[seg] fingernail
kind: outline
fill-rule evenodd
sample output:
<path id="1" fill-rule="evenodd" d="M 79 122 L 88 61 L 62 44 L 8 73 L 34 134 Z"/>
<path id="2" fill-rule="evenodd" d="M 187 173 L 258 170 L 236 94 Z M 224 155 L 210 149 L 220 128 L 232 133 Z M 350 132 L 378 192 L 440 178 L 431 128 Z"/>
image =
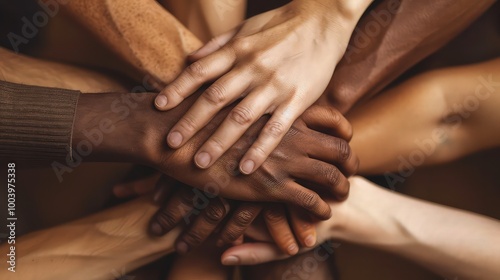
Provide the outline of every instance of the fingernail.
<path id="1" fill-rule="evenodd" d="M 288 249 L 288 253 L 291 255 L 295 255 L 298 251 L 298 247 L 294 244 L 293 244 L 289 246 Z"/>
<path id="2" fill-rule="evenodd" d="M 183 138 L 182 134 L 176 131 L 171 133 L 170 133 L 167 138 L 169 145 L 173 147 L 177 147 L 180 146 L 183 140 Z"/>
<path id="3" fill-rule="evenodd" d="M 235 256 L 229 256 L 227 257 L 222 260 L 222 264 L 225 265 L 235 265 L 239 264 L 239 258 Z"/>
<path id="4" fill-rule="evenodd" d="M 311 247 L 313 247 L 316 243 L 316 241 L 313 235 L 310 235 L 306 237 L 304 241 L 306 245 L 306 246 Z"/>
<path id="5" fill-rule="evenodd" d="M 181 241 L 177 243 L 176 247 L 176 251 L 181 254 L 185 254 L 189 252 L 189 248 L 188 244 L 182 241 Z"/>
<path id="6" fill-rule="evenodd" d="M 164 95 L 160 95 L 156 97 L 155 102 L 155 103 L 158 108 L 162 108 L 166 106 L 168 103 L 168 99 Z"/>
<path id="7" fill-rule="evenodd" d="M 255 166 L 255 165 L 254 161 L 250 160 L 246 160 L 241 166 L 241 169 L 242 173 L 247 174 L 249 174 L 254 171 L 253 170 Z"/>
<path id="8" fill-rule="evenodd" d="M 150 228 L 152 234 L 153 233 L 154 235 L 158 235 L 158 236 L 162 235 L 163 231 L 162 227 L 158 224 L 157 223 L 153 223 Z"/>
<path id="9" fill-rule="evenodd" d="M 207 167 L 210 163 L 211 161 L 211 157 L 208 153 L 204 152 L 197 154 L 195 161 L 198 166 L 202 168 L 203 168 Z"/>

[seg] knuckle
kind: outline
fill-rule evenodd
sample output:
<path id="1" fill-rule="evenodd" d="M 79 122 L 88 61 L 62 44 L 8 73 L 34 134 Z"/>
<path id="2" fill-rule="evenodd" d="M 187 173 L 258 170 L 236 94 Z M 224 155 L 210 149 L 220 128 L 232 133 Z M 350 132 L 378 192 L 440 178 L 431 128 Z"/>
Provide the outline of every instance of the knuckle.
<path id="1" fill-rule="evenodd" d="M 244 53 L 248 52 L 251 48 L 252 44 L 252 42 L 245 37 L 235 37 L 230 45 L 233 50 L 237 53 Z"/>
<path id="2" fill-rule="evenodd" d="M 181 96 L 182 94 L 182 88 L 180 84 L 183 83 L 180 81 L 176 81 L 172 83 L 165 89 L 165 94 L 168 96 L 174 95 Z"/>
<path id="3" fill-rule="evenodd" d="M 248 126 L 252 123 L 253 123 L 255 117 L 253 111 L 249 108 L 245 106 L 236 106 L 230 113 L 229 118 L 234 122 L 240 125 L 244 126 Z"/>
<path id="4" fill-rule="evenodd" d="M 224 206 L 215 204 L 212 203 L 206 210 L 205 213 L 204 218 L 205 216 L 206 221 L 212 224 L 216 224 L 218 223 L 225 217 L 226 213 Z"/>
<path id="5" fill-rule="evenodd" d="M 337 144 L 338 157 L 340 162 L 343 163 L 344 163 L 350 158 L 351 154 L 351 150 L 349 145 L 348 142 L 340 138 Z"/>
<path id="6" fill-rule="evenodd" d="M 337 126 L 339 126 L 342 122 L 342 118 L 339 112 L 336 110 L 330 108 L 329 110 L 330 112 L 332 125 L 336 127 Z"/>
<path id="7" fill-rule="evenodd" d="M 183 239 L 186 243 L 193 247 L 199 246 L 204 240 L 205 239 L 202 233 L 197 229 L 190 229 L 186 234 Z"/>
<path id="8" fill-rule="evenodd" d="M 281 212 L 282 211 L 280 211 L 276 209 L 267 209 L 264 213 L 266 220 L 273 224 L 278 223 L 284 220 L 284 218 Z"/>
<path id="9" fill-rule="evenodd" d="M 179 204 L 183 204 L 189 206 L 193 206 L 195 197 L 193 193 L 192 194 L 190 190 L 182 190 L 184 191 L 179 191 L 181 192 L 177 194 L 178 196 Z"/>
<path id="10" fill-rule="evenodd" d="M 193 133 L 196 129 L 197 127 L 197 123 L 195 119 L 191 116 L 189 115 L 185 115 L 179 123 L 180 128 L 189 133 Z"/>
<path id="11" fill-rule="evenodd" d="M 325 172 L 325 175 L 327 182 L 330 186 L 334 186 L 338 185 L 340 178 L 340 171 L 336 168 L 331 168 L 331 169 Z"/>
<path id="12" fill-rule="evenodd" d="M 192 78 L 196 80 L 202 78 L 206 76 L 207 72 L 206 66 L 200 61 L 196 61 L 189 65 L 186 69 L 186 73 Z"/>
<path id="13" fill-rule="evenodd" d="M 172 228 L 178 223 L 177 219 L 173 216 L 171 211 L 163 210 L 156 216 L 156 220 L 161 227 L 165 230 L 168 230 Z"/>
<path id="14" fill-rule="evenodd" d="M 319 202 L 319 198 L 315 193 L 309 192 L 303 192 L 299 194 L 298 197 L 301 202 L 302 207 L 309 210 L 313 209 L 318 203 Z"/>
<path id="15" fill-rule="evenodd" d="M 245 227 L 249 226 L 252 222 L 254 218 L 254 212 L 253 212 L 249 210 L 242 210 L 236 214 L 235 220 L 234 222 L 240 227 Z"/>
<path id="16" fill-rule="evenodd" d="M 213 135 L 209 141 L 208 139 L 208 144 L 213 147 L 220 151 L 226 150 L 225 149 L 225 145 L 222 139 L 218 137 L 214 136 Z"/>
<path id="17" fill-rule="evenodd" d="M 226 90 L 224 86 L 218 83 L 211 85 L 207 90 L 206 88 L 206 90 L 202 96 L 206 99 L 206 101 L 213 105 L 217 106 L 225 103 L 225 102 L 227 98 L 226 94 Z"/>
<path id="18" fill-rule="evenodd" d="M 226 243 L 232 242 L 238 239 L 242 232 L 240 228 L 230 227 L 226 229 L 225 229 L 223 233 L 222 234 L 221 239 Z"/>
<path id="19" fill-rule="evenodd" d="M 285 127 L 283 123 L 280 121 L 269 121 L 264 128 L 264 132 L 268 135 L 275 138 L 279 138 L 280 136 L 284 135 L 285 131 Z"/>

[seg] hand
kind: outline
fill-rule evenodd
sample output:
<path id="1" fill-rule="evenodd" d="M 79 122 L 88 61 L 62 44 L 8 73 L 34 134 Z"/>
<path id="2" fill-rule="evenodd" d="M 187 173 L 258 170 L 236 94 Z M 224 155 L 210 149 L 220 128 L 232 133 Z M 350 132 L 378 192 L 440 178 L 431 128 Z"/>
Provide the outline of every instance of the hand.
<path id="1" fill-rule="evenodd" d="M 344 199 L 347 195 L 349 187 L 346 177 L 354 173 L 357 167 L 357 159 L 351 152 L 348 144 L 345 140 L 329 136 L 310 129 L 306 124 L 319 130 L 323 127 L 328 127 L 337 124 L 344 129 L 335 133 L 349 139 L 351 131 L 348 123 L 342 116 L 327 108 L 316 107 L 309 110 L 301 119 L 297 120 L 278 147 L 260 169 L 249 176 L 244 176 L 238 172 L 235 160 L 241 157 L 242 152 L 253 142 L 253 137 L 264 124 L 266 119 L 261 119 L 211 168 L 202 170 L 197 168 L 192 164 L 190 156 L 211 131 L 214 126 L 207 126 L 186 145 L 167 156 L 165 148 L 161 143 L 160 139 L 151 140 L 147 148 L 155 151 L 145 153 L 159 156 L 150 163 L 166 174 L 175 178 L 188 185 L 196 187 L 205 192 L 236 200 L 251 201 L 283 202 L 295 205 L 310 212 L 320 219 L 326 219 L 330 217 L 330 208 L 316 193 L 294 181 L 300 180 L 301 184 L 310 186 L 315 191 L 332 196 L 339 200 Z M 230 107 L 219 114 L 213 121 L 218 124 L 226 114 Z M 151 127 L 157 127 L 157 123 L 152 123 Z M 156 120 L 161 123 L 161 118 Z"/>
<path id="2" fill-rule="evenodd" d="M 329 82 L 336 66 L 345 51 L 355 25 L 359 17 L 353 15 L 352 8 L 353 4 L 338 0 L 296 0 L 285 6 L 251 18 L 244 22 L 238 29 L 215 38 L 189 57 L 194 62 L 157 96 L 155 104 L 159 110 L 168 110 L 174 108 L 206 82 L 216 80 L 198 99 L 170 131 L 167 140 L 171 148 L 180 148 L 209 122 L 224 107 L 243 97 L 241 101 L 232 109 L 225 119 L 198 150 L 194 157 L 196 165 L 201 168 L 210 168 L 263 114 L 273 114 L 251 146 L 244 148 L 246 152 L 239 162 L 239 168 L 242 173 L 249 174 L 257 170 L 285 136 L 296 119 L 321 96 Z"/>
<path id="3" fill-rule="evenodd" d="M 318 107 L 311 108 L 294 124 L 278 147 L 258 170 L 249 176 L 244 176 L 238 172 L 237 161 L 253 142 L 255 136 L 268 119 L 264 117 L 251 127 L 239 141 L 211 168 L 202 170 L 195 167 L 191 160 L 195 152 L 227 115 L 231 108 L 226 108 L 185 145 L 181 149 L 171 150 L 162 141 L 166 135 L 169 127 L 180 117 L 195 100 L 194 96 L 176 108 L 167 113 L 158 112 L 151 107 L 153 96 L 148 94 L 137 96 L 133 94 L 100 94 L 99 96 L 91 95 L 81 95 L 78 105 L 73 135 L 74 152 L 81 150 L 81 144 L 95 143 L 90 154 L 83 158 L 89 161 L 98 161 L 107 160 L 133 162 L 150 166 L 186 184 L 197 188 L 205 192 L 219 195 L 225 198 L 244 201 L 279 202 L 294 205 L 306 210 L 320 219 L 329 219 L 330 209 L 327 203 L 321 199 L 317 192 L 340 199 L 346 198 L 350 186 L 346 178 L 357 170 L 357 159 L 344 139 L 349 139 L 352 133 L 351 127 L 343 116 L 328 108 Z M 338 138 L 318 132 L 323 131 L 339 136 Z M 75 159 L 81 162 L 82 158 L 75 155 Z"/>
<path id="4" fill-rule="evenodd" d="M 209 195 L 164 177 L 159 182 L 154 200 L 162 206 L 151 220 L 150 225 L 150 231 L 153 235 L 162 236 L 182 223 L 186 225 L 186 229 L 176 242 L 177 251 L 183 254 L 199 246 L 205 241 L 218 229 L 216 246 L 221 247 L 228 244 L 238 245 L 242 243 L 244 233 L 261 212 L 263 205 L 255 203 L 237 202 L 229 202 L 220 198 L 214 198 Z M 290 213 L 290 223 L 295 230 L 291 231 L 283 205 L 277 204 L 270 204 L 265 207 L 263 216 L 272 238 L 284 253 L 294 256 L 298 251 L 298 246 L 294 237 L 294 233 L 304 247 L 314 247 L 316 240 L 315 225 L 308 216 L 294 209 Z M 222 222 L 229 214 L 229 208 L 233 209 L 224 225 Z M 174 188 L 173 195 L 167 195 Z"/>
<path id="5" fill-rule="evenodd" d="M 163 177 L 158 183 L 154 201 L 162 205 L 155 215 L 151 219 L 149 228 L 152 234 L 158 236 L 162 236 L 180 224 L 185 224 L 186 228 L 176 242 L 176 248 L 179 253 L 184 254 L 201 245 L 218 229 L 220 229 L 218 234 L 219 238 L 216 244 L 221 247 L 227 243 L 240 244 L 245 230 L 259 214 L 261 210 L 261 206 L 254 203 L 245 203 L 231 202 L 219 197 L 214 197 L 209 194 L 200 192 L 199 190 L 188 186 L 166 177 Z M 230 212 L 230 208 L 233 208 L 231 216 L 225 225 L 221 224 L 226 217 Z M 174 189 L 173 195 L 169 195 L 171 188 Z"/>
<path id="6" fill-rule="evenodd" d="M 404 236 L 408 234 L 394 218 L 389 215 L 380 215 L 380 212 L 391 213 L 391 203 L 387 196 L 388 191 L 361 177 L 349 178 L 353 189 L 348 199 L 342 202 L 334 201 L 330 203 L 331 210 L 337 214 L 329 220 L 313 223 L 317 233 L 317 243 L 322 243 L 332 239 L 346 241 L 352 243 L 365 245 L 380 244 L 386 245 L 391 248 L 405 243 Z M 257 242 L 246 243 L 232 247 L 225 251 L 222 256 L 222 263 L 228 265 L 253 265 L 287 258 L 291 256 L 283 253 L 279 244 L 275 243 L 263 233 L 263 228 L 252 226 L 246 231 L 246 235 Z M 281 231 L 280 235 L 286 235 L 288 231 Z M 301 252 L 308 251 L 310 248 L 303 248 Z M 274 241 L 280 238 L 273 236 Z M 380 201 L 384 202 L 381 206 Z"/>

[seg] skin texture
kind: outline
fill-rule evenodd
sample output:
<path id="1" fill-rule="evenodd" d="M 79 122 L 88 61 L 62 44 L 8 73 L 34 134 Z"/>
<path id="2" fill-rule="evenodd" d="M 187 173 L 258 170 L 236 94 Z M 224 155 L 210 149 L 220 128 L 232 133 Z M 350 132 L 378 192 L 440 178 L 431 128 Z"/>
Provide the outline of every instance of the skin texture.
<path id="1" fill-rule="evenodd" d="M 365 105 L 355 109 L 349 117 L 358 132 L 353 138 L 353 148 L 360 153 L 361 172 L 378 173 L 398 168 L 396 159 L 392 160 L 391 154 L 407 156 L 423 146 L 416 146 L 414 140 L 425 135 L 428 139 L 438 129 L 445 131 L 446 141 L 442 143 L 434 143 L 435 150 L 422 165 L 449 161 L 481 150 L 500 146 L 500 141 L 497 126 L 499 100 L 500 81 L 499 58 L 481 63 L 433 71 L 414 78 L 381 95 Z M 317 225 L 317 238 L 319 242 L 332 238 L 385 250 L 410 259 L 450 279 L 496 279 L 499 272 L 495 263 L 498 258 L 497 249 L 488 246 L 496 239 L 500 222 L 475 214 L 409 198 L 383 190 L 368 181 L 356 177 L 351 180 L 352 191 L 347 202 L 330 204 L 338 217 Z M 232 256 L 232 265 L 251 265 L 286 257 L 276 247 L 263 243 L 249 243 L 227 250 L 222 257 L 222 261 Z M 458 106 L 473 97 L 479 100 L 478 96 L 488 97 L 482 100 L 475 110 L 463 110 L 465 106 Z M 271 241 L 270 237 L 250 230 L 246 233 L 256 240 Z M 462 121 L 445 122 L 446 116 L 459 114 Z M 395 143 L 393 138 L 387 137 L 396 131 L 402 135 Z M 372 143 L 386 148 L 373 153 Z M 425 113 L 415 109 L 423 107 L 428 109 Z M 384 111 L 380 113 L 380 105 L 384 103 Z"/>
<path id="2" fill-rule="evenodd" d="M 185 1 L 165 0 L 159 2 L 173 15 L 190 31 L 203 42 L 207 42 L 211 39 L 239 25 L 245 19 L 246 5 L 246 1 L 220 0 L 189 0 Z"/>
<path id="3" fill-rule="evenodd" d="M 74 90 L 79 90 L 83 92 L 107 92 L 111 91 L 120 92 L 126 91 L 126 88 L 114 79 L 80 67 L 76 67 L 65 64 L 38 60 L 30 57 L 14 53 L 1 47 L 0 50 L 0 78 L 3 80 L 23 84 L 62 88 Z"/>
<path id="4" fill-rule="evenodd" d="M 142 81 L 144 76 L 148 75 L 151 79 L 151 83 L 159 89 L 175 78 L 185 67 L 185 56 L 201 46 L 201 42 L 174 17 L 153 0 L 143 0 L 139 1 L 129 0 L 113 0 L 107 1 L 92 0 L 88 1 L 71 1 L 62 7 L 70 13 L 79 22 L 94 33 L 106 44 L 126 61 L 137 69 L 138 74 L 132 78 L 137 81 Z"/>
<path id="5" fill-rule="evenodd" d="M 208 168 L 243 135 L 246 130 L 264 114 L 272 114 L 271 118 L 255 142 L 245 154 L 240 163 L 241 173 L 249 174 L 256 170 L 281 140 L 296 119 L 321 96 L 329 81 L 337 63 L 341 59 L 353 30 L 357 22 L 371 1 L 359 1 L 355 4 L 347 1 L 297 0 L 287 5 L 251 18 L 242 23 L 238 28 L 213 39 L 199 50 L 188 57 L 193 63 L 159 94 L 155 101 L 156 107 L 161 110 L 171 110 L 206 82 L 214 81 L 172 129 L 167 139 L 170 147 L 179 148 L 202 128 L 219 111 L 236 100 L 243 98 L 216 131 L 199 150 L 195 157 L 195 161 L 200 168 Z M 314 67 L 315 71 L 309 71 Z"/>
<path id="6" fill-rule="evenodd" d="M 394 1 L 388 0 L 382 2 L 371 12 L 361 19 L 352 37 L 344 57 L 339 63 L 337 69 L 320 101 L 333 106 L 343 113 L 349 111 L 354 105 L 362 100 L 366 100 L 380 91 L 411 67 L 443 46 L 469 25 L 496 2 L 492 0 L 473 2 L 465 0 L 457 1 L 449 0 L 436 2 L 431 0 L 421 1 Z M 371 29 L 380 31 L 374 33 Z"/>
<path id="7" fill-rule="evenodd" d="M 360 81 L 352 82 L 354 83 L 361 86 L 367 82 L 372 82 L 371 78 L 370 80 L 368 79 L 361 79 Z M 347 79 L 342 79 L 345 81 L 349 81 L 349 79 L 345 78 Z M 387 42 L 383 42 L 381 43 L 382 45 L 386 43 Z M 366 69 L 368 68 L 363 68 Z M 351 76 L 353 75 L 348 75 Z M 391 26 L 393 26 L 392 24 Z"/>
<path id="8" fill-rule="evenodd" d="M 247 176 L 235 173 L 233 160 L 241 155 L 241 150 L 248 146 L 254 134 L 264 123 L 264 118 L 224 156 L 211 168 L 204 170 L 197 169 L 193 164 L 190 156 L 215 126 L 208 126 L 180 150 L 171 150 L 161 141 L 168 131 L 168 123 L 173 123 L 185 108 L 179 107 L 167 113 L 155 111 L 150 104 L 152 94 L 111 94 L 91 95 L 81 95 L 77 109 L 73 135 L 74 149 L 82 141 L 89 139 L 88 135 L 101 128 L 103 120 L 107 123 L 101 131 L 107 132 L 101 143 L 95 147 L 94 151 L 85 161 L 105 161 L 110 159 L 136 162 L 152 166 L 169 176 L 207 192 L 213 192 L 227 198 L 251 201 L 285 202 L 296 205 L 323 219 L 328 218 L 330 214 L 326 204 L 319 198 L 318 194 L 294 182 L 291 178 L 297 178 L 316 185 L 316 191 L 327 193 L 339 199 L 344 199 L 348 191 L 348 184 L 345 178 L 356 170 L 358 160 L 350 152 L 348 143 L 340 138 L 331 137 L 309 129 L 303 119 L 298 121 L 279 147 L 257 173 Z M 213 120 L 215 124 L 220 122 L 227 112 L 226 110 Z M 308 162 L 307 168 L 296 166 L 299 161 Z M 163 124 L 165 128 L 163 132 L 157 130 L 159 122 Z M 118 108 L 117 104 L 127 105 L 131 108 Z M 309 142 L 312 145 L 302 145 Z M 186 108 L 191 104 L 185 103 Z"/>
<path id="9" fill-rule="evenodd" d="M 331 204 L 332 210 L 338 213 L 339 217 L 318 225 L 318 239 L 323 240 L 331 238 L 363 245 L 391 252 L 407 258 L 420 264 L 432 270 L 449 279 L 496 279 L 500 273 L 497 263 L 500 257 L 498 232 L 500 228 L 500 222 L 484 216 L 408 197 L 380 188 L 376 185 L 360 177 L 352 177 L 351 182 L 353 189 L 349 199 L 344 202 Z M 238 258 L 240 264 L 253 264 L 280 259 L 285 257 L 275 246 L 268 243 L 247 243 L 230 249 L 223 254 L 222 258 L 232 256 Z"/>
<path id="10" fill-rule="evenodd" d="M 471 65 L 437 70 L 423 74 L 411 79 L 379 96 L 370 102 L 356 108 L 348 115 L 355 132 L 351 144 L 354 151 L 360 155 L 360 174 L 378 174 L 397 171 L 402 173 L 416 161 L 416 166 L 437 164 L 452 161 L 466 155 L 497 146 L 500 136 L 499 123 L 495 117 L 500 100 L 500 59 L 493 60 Z M 394 131 L 398 131 L 397 137 L 389 137 Z M 396 118 L 395 115 L 405 115 L 405 118 Z M 371 144 L 379 148 L 373 150 Z M 365 143 L 369 138 L 371 145 Z"/>
<path id="11" fill-rule="evenodd" d="M 181 229 L 176 229 L 161 238 L 154 238 L 147 235 L 146 226 L 149 217 L 151 217 L 158 208 L 152 203 L 151 198 L 144 197 L 81 219 L 45 230 L 34 232 L 17 239 L 16 245 L 17 261 L 17 270 L 15 274 L 4 269 L 0 271 L 1 278 L 6 280 L 29 279 L 111 279 L 120 273 L 127 273 L 174 251 L 173 244 Z M 5 243 L 0 246 L 0 251 L 7 252 L 10 244 Z M 80 270 L 85 267 L 84 273 L 74 273 Z"/>

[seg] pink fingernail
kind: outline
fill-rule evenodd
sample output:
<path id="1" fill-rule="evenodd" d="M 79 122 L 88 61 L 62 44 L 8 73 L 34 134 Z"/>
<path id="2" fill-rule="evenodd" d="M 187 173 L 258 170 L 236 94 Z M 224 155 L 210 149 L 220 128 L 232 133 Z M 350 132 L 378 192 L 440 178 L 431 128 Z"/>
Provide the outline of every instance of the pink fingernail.
<path id="1" fill-rule="evenodd" d="M 306 245 L 306 246 L 311 247 L 313 247 L 314 246 L 316 242 L 315 238 L 311 235 L 310 235 L 306 237 L 304 241 Z"/>
<path id="2" fill-rule="evenodd" d="M 229 256 L 227 257 L 222 260 L 222 264 L 225 265 L 235 265 L 239 264 L 239 258 L 235 256 Z"/>
<path id="3" fill-rule="evenodd" d="M 167 140 L 170 146 L 172 147 L 176 147 L 180 146 L 183 140 L 183 138 L 182 134 L 176 131 L 171 133 L 170 133 L 167 138 Z"/>
<path id="4" fill-rule="evenodd" d="M 211 161 L 211 157 L 208 153 L 204 152 L 202 152 L 196 156 L 195 161 L 198 166 L 202 168 L 206 168 L 210 163 Z"/>
<path id="5" fill-rule="evenodd" d="M 155 103 L 158 108 L 162 108 L 166 106 L 168 103 L 168 99 L 164 95 L 160 95 L 156 97 L 155 102 Z"/>
<path id="6" fill-rule="evenodd" d="M 291 255 L 295 255 L 298 251 L 298 247 L 294 244 L 290 245 L 287 249 L 289 254 Z"/>
<path id="7" fill-rule="evenodd" d="M 241 166 L 241 169 L 242 173 L 247 174 L 249 174 L 254 171 L 253 170 L 255 166 L 255 165 L 254 161 L 250 160 L 246 160 Z"/>

